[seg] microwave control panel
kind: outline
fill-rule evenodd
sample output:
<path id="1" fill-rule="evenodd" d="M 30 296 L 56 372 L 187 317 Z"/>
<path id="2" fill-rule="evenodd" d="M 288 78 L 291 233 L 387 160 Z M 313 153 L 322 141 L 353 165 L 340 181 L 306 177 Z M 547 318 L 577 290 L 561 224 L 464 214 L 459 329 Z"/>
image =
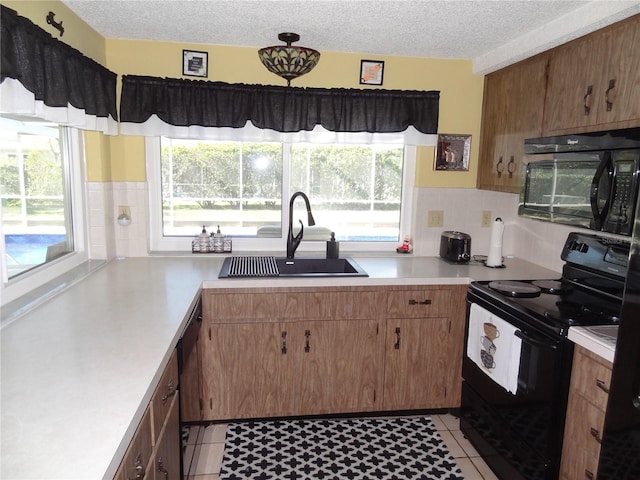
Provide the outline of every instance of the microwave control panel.
<path id="1" fill-rule="evenodd" d="M 613 233 L 628 235 L 632 233 L 636 195 L 638 188 L 637 162 L 632 160 L 616 160 L 614 163 L 614 183 L 612 186 L 612 191 L 611 204 L 607 216 L 603 230 Z"/>

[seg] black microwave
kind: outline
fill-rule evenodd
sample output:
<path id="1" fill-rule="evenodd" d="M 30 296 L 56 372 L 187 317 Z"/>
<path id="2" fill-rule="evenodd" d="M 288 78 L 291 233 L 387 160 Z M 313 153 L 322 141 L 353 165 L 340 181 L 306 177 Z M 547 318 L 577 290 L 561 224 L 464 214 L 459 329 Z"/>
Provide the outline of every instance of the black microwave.
<path id="1" fill-rule="evenodd" d="M 525 140 L 526 170 L 523 179 L 518 212 L 521 216 L 628 236 L 632 233 L 639 187 L 640 159 L 640 128 L 538 138 Z"/>

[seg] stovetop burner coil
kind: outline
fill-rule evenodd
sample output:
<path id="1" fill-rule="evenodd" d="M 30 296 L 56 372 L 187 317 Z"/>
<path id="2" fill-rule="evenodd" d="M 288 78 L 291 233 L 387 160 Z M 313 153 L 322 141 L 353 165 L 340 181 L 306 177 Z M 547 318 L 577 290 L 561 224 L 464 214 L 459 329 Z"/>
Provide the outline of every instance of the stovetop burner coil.
<path id="1" fill-rule="evenodd" d="M 538 297 L 541 292 L 540 288 L 532 284 L 518 281 L 491 281 L 488 286 L 492 289 L 510 297 L 529 298 Z"/>
<path id="2" fill-rule="evenodd" d="M 568 286 L 562 282 L 558 280 L 536 280 L 531 282 L 531 284 L 539 288 L 543 293 L 559 295 L 565 293 L 569 290 Z"/>

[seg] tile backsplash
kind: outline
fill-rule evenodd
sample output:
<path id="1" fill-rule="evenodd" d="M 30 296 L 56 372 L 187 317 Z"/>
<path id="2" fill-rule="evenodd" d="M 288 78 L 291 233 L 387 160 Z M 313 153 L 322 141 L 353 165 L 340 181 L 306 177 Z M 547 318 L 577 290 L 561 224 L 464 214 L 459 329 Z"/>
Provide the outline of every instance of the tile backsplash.
<path id="1" fill-rule="evenodd" d="M 414 230 L 411 234 L 415 253 L 419 255 L 435 256 L 439 254 L 440 236 L 443 231 L 454 230 L 469 234 L 472 238 L 471 255 L 488 255 L 492 228 L 482 226 L 483 211 L 490 211 L 492 221 L 497 217 L 501 217 L 505 225 L 503 240 L 503 256 L 513 255 L 558 272 L 562 270 L 561 250 L 568 233 L 575 230 L 575 228 L 517 217 L 518 195 L 473 189 L 441 188 L 415 188 L 414 193 Z M 110 259 L 116 257 L 136 257 L 148 255 L 148 188 L 146 182 L 88 182 L 87 187 L 88 196 L 90 252 L 91 258 Z M 434 210 L 443 211 L 443 222 L 441 227 L 428 227 L 428 212 Z M 118 224 L 117 219 L 120 205 L 129 207 L 131 214 L 131 224 L 124 226 Z"/>

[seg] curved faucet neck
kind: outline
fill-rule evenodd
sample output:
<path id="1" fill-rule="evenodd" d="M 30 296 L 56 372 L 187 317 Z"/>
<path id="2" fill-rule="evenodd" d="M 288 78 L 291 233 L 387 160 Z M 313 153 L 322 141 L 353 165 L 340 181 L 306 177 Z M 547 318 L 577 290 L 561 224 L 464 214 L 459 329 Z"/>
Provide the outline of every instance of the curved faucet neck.
<path id="1" fill-rule="evenodd" d="M 304 200 L 307 211 L 308 219 L 308 225 L 311 226 L 315 225 L 315 221 L 312 214 L 309 200 L 306 194 L 299 191 L 292 194 L 289 204 L 289 216 L 287 242 L 287 259 L 293 259 L 296 251 L 303 237 L 304 227 L 302 221 L 299 221 L 301 227 L 300 231 L 297 235 L 293 236 L 293 205 L 297 197 L 300 197 Z"/>

